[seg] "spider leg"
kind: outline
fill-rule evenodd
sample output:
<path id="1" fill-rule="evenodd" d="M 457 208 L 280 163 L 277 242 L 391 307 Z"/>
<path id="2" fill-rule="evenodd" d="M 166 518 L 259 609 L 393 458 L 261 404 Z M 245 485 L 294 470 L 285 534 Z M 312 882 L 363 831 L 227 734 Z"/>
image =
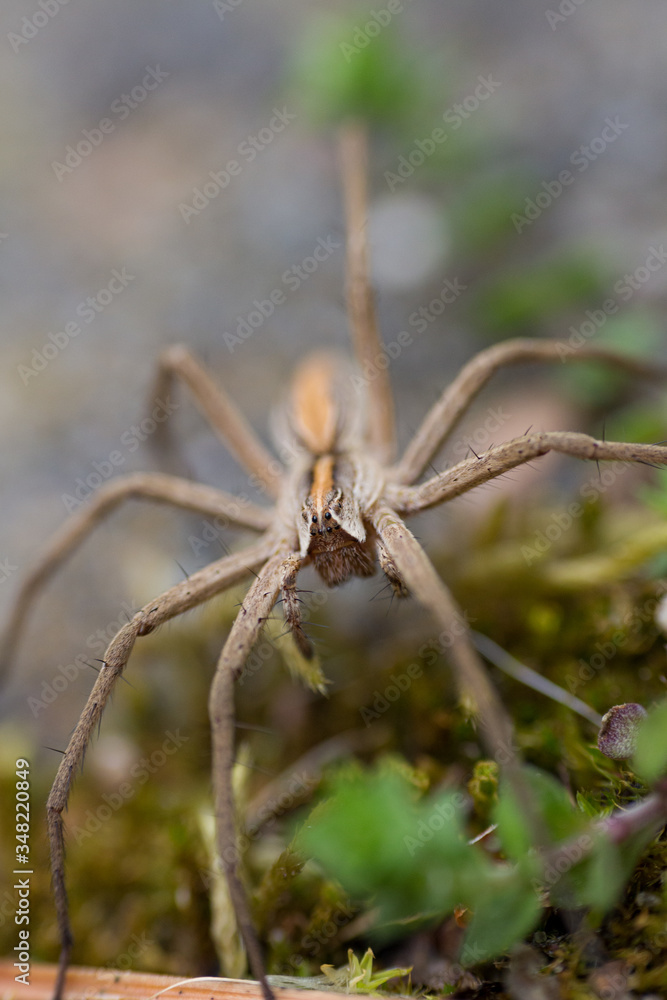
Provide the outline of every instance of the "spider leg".
<path id="1" fill-rule="evenodd" d="M 598 361 L 614 366 L 630 374 L 644 377 L 664 379 L 667 373 L 664 368 L 639 361 L 607 349 L 585 346 L 574 351 L 566 343 L 553 340 L 536 340 L 524 338 L 505 341 L 479 353 L 464 367 L 428 413 L 391 474 L 394 481 L 407 484 L 415 482 L 450 435 L 479 392 L 498 369 L 513 363 L 541 361 Z"/>
<path id="2" fill-rule="evenodd" d="M 368 394 L 368 440 L 378 459 L 385 464 L 393 459 L 395 450 L 394 405 L 387 367 L 381 367 L 377 360 L 385 357 L 378 329 L 374 300 L 369 277 L 367 224 L 367 135 L 362 123 L 350 122 L 340 132 L 340 158 L 343 178 L 346 224 L 346 291 L 348 318 L 354 353 L 366 381 Z"/>
<path id="3" fill-rule="evenodd" d="M 507 472 L 511 469 L 553 451 L 592 461 L 617 461 L 667 465 L 667 446 L 661 445 L 601 441 L 584 434 L 573 432 L 534 432 L 492 448 L 475 459 L 466 459 L 443 473 L 415 487 L 386 485 L 386 499 L 403 514 L 416 513 L 456 497 Z"/>
<path id="4" fill-rule="evenodd" d="M 38 593 L 51 576 L 100 521 L 122 502 L 131 498 L 150 500 L 213 516 L 224 517 L 232 523 L 263 532 L 270 524 L 272 512 L 220 490 L 174 477 L 156 473 L 137 473 L 118 477 L 99 489 L 90 502 L 68 520 L 53 537 L 45 553 L 25 579 L 16 598 L 0 647 L 0 678 L 6 672 L 12 659 L 29 611 Z"/>
<path id="5" fill-rule="evenodd" d="M 273 497 L 277 497 L 282 470 L 280 463 L 265 447 L 231 398 L 212 380 L 206 371 L 184 345 L 172 345 L 160 357 L 157 375 L 150 397 L 151 402 L 168 398 L 175 378 L 181 378 L 191 391 L 196 405 L 218 437 L 248 473 L 252 475 L 256 484 L 263 488 Z M 154 435 L 167 433 L 167 423 L 161 423 Z"/>
<path id="6" fill-rule="evenodd" d="M 275 550 L 277 541 L 267 536 L 245 551 L 218 560 L 148 603 L 118 632 L 106 650 L 103 664 L 59 767 L 47 803 L 47 826 L 50 845 L 53 887 L 61 944 L 61 955 L 53 1000 L 60 1000 L 72 947 L 72 938 L 65 881 L 63 812 L 66 807 L 72 782 L 81 764 L 92 733 L 100 721 L 102 713 L 117 679 L 121 676 L 137 637 L 147 634 L 164 622 L 202 603 L 239 580 L 250 570 L 262 564 Z"/>
<path id="7" fill-rule="evenodd" d="M 416 539 L 395 511 L 389 507 L 380 505 L 371 514 L 372 522 L 379 537 L 408 591 L 429 610 L 446 634 L 448 652 L 455 674 L 462 701 L 473 709 L 479 717 L 481 732 L 487 747 L 497 760 L 512 768 L 515 756 L 512 739 L 512 725 L 471 640 L 467 620 Z"/>
<path id="8" fill-rule="evenodd" d="M 213 783 L 217 829 L 218 852 L 226 873 L 230 894 L 253 974 L 260 981 L 265 1000 L 273 1000 L 273 994 L 267 982 L 261 950 L 254 927 L 247 897 L 239 876 L 239 860 L 232 780 L 234 757 L 235 714 L 234 709 L 234 682 L 253 647 L 285 581 L 295 575 L 300 558 L 296 553 L 290 553 L 284 548 L 269 559 L 248 592 L 223 648 L 212 684 L 209 703 L 213 750 Z"/>

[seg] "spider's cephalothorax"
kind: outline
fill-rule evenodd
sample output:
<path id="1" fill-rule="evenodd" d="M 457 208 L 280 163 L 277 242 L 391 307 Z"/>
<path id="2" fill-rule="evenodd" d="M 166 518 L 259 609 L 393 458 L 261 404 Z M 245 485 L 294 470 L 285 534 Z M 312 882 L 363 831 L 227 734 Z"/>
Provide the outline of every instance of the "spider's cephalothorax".
<path id="1" fill-rule="evenodd" d="M 359 441 L 364 423 L 358 396 L 352 390 L 353 369 L 335 355 L 322 351 L 309 356 L 297 370 L 293 383 L 288 423 L 297 444 L 308 455 L 299 485 L 303 505 L 297 520 L 301 556 L 310 558 L 326 585 L 335 586 L 356 575 L 366 577 L 375 573 L 375 546 L 362 514 L 380 491 L 379 471 L 372 462 L 355 451 L 354 442 Z"/>

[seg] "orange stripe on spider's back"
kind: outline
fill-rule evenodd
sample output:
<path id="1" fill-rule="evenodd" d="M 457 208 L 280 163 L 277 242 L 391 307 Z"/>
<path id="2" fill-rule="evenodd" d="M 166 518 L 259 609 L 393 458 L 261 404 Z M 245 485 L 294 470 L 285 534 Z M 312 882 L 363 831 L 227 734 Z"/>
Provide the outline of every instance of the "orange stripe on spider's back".
<path id="1" fill-rule="evenodd" d="M 327 496 L 333 489 L 333 481 L 334 459 L 333 455 L 324 455 L 317 460 L 313 468 L 313 476 L 310 496 L 314 505 L 315 509 L 319 511 L 324 504 Z"/>
<path id="2" fill-rule="evenodd" d="M 316 455 L 322 455 L 333 450 L 338 432 L 340 412 L 333 385 L 338 373 L 337 358 L 329 353 L 319 353 L 310 356 L 297 368 L 292 389 L 292 421 L 294 429 L 307 448 Z"/>

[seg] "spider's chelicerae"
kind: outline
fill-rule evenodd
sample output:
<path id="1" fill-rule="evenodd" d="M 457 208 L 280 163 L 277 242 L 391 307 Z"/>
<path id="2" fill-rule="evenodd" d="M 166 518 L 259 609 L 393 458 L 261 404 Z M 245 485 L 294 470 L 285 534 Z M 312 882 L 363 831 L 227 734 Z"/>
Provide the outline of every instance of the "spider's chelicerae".
<path id="1" fill-rule="evenodd" d="M 461 690 L 476 711 L 490 752 L 511 744 L 511 725 L 487 677 L 452 597 L 404 520 L 409 516 L 452 499 L 552 450 L 592 461 L 612 460 L 666 464 L 667 446 L 599 441 L 581 433 L 535 431 L 465 459 L 441 474 L 420 482 L 422 475 L 483 386 L 497 369 L 515 362 L 560 360 L 559 344 L 548 340 L 507 340 L 473 357 L 434 405 L 399 460 L 395 460 L 392 398 L 368 280 L 366 237 L 366 142 L 362 129 L 352 125 L 342 132 L 341 155 L 347 226 L 347 301 L 356 368 L 324 352 L 306 359 L 297 370 L 281 428 L 293 460 L 283 468 L 265 448 L 234 405 L 184 347 L 171 348 L 161 357 L 155 395 L 165 399 L 174 378 L 183 379 L 216 433 L 275 504 L 270 508 L 235 501 L 233 495 L 176 477 L 153 473 L 124 475 L 101 488 L 85 510 L 76 513 L 55 538 L 19 592 L 6 635 L 5 653 L 10 656 L 36 593 L 67 556 L 111 509 L 131 496 L 224 518 L 259 535 L 247 549 L 219 559 L 146 604 L 115 636 L 105 653 L 103 666 L 61 762 L 47 805 L 55 900 L 63 948 L 54 997 L 60 999 L 72 944 L 65 887 L 63 814 L 73 780 L 116 681 L 121 676 L 136 639 L 248 577 L 255 574 L 220 656 L 210 695 L 217 845 L 253 972 L 261 982 L 266 998 L 271 996 L 246 898 L 238 874 L 231 772 L 234 758 L 234 683 L 275 604 L 282 595 L 285 620 L 303 654 L 312 655 L 311 645 L 301 625 L 296 580 L 300 568 L 311 563 L 327 585 L 336 586 L 356 575 L 366 577 L 381 569 L 397 597 L 410 596 L 424 605 L 453 639 L 448 653 Z M 577 350 L 576 359 L 597 359 L 636 375 L 657 376 L 657 369 L 588 345 Z"/>

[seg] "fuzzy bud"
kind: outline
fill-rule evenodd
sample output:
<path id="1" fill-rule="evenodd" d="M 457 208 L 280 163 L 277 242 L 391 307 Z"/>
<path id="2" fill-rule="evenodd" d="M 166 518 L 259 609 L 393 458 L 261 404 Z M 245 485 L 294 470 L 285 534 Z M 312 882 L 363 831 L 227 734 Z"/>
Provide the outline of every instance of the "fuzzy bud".
<path id="1" fill-rule="evenodd" d="M 624 760 L 632 757 L 635 751 L 638 728 L 648 714 L 641 705 L 634 703 L 613 706 L 603 717 L 598 737 L 598 747 L 601 752 L 608 757 L 615 760 Z"/>

